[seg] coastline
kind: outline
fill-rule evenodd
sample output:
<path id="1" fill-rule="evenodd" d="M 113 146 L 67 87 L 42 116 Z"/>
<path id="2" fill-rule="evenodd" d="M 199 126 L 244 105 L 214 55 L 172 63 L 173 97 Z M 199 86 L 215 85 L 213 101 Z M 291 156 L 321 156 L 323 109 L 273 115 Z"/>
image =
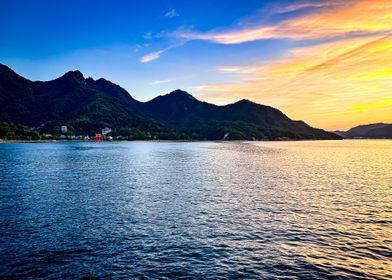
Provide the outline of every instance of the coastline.
<path id="1" fill-rule="evenodd" d="M 290 140 L 190 140 L 186 139 L 180 140 L 121 140 L 105 141 L 97 142 L 93 141 L 73 140 L 8 140 L 0 139 L 0 144 L 35 143 L 94 143 L 109 143 L 132 142 L 155 142 L 159 143 L 166 142 L 287 142 L 316 141 L 327 141 L 362 140 L 392 140 L 391 138 L 364 138 L 360 139 L 350 138 L 345 139 L 341 139 L 337 140 L 331 139 L 312 139 Z"/>
<path id="2" fill-rule="evenodd" d="M 93 141 L 73 140 L 8 140 L 0 139 L 0 144 L 19 143 L 71 143 L 76 143 L 80 142 L 87 143 L 101 143 L 108 142 L 106 143 L 115 142 L 197 142 L 210 141 L 214 141 L 212 140 L 123 140 L 103 141 L 97 142 Z M 218 141 L 220 140 L 215 140 Z"/>

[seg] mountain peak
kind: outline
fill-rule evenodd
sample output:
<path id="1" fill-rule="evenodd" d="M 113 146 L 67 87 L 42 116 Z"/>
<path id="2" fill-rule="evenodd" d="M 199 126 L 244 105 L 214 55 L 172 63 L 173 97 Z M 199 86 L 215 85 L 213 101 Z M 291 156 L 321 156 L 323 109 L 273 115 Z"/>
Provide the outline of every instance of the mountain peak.
<path id="1" fill-rule="evenodd" d="M 177 89 L 168 94 L 168 96 L 187 98 L 191 99 L 195 99 L 196 98 L 192 96 L 192 95 L 187 92 L 180 89 Z"/>
<path id="2" fill-rule="evenodd" d="M 5 66 L 0 66 L 0 109 L 0 121 L 16 122 L 32 126 L 48 124 L 44 130 L 55 135 L 63 124 L 73 128 L 74 132 L 78 134 L 93 134 L 104 127 L 112 127 L 119 135 L 144 139 L 151 135 L 156 135 L 165 139 L 206 139 L 215 140 L 220 139 L 229 132 L 231 140 L 262 139 L 267 139 L 271 140 L 286 137 L 293 139 L 342 139 L 337 135 L 313 128 L 301 122 L 297 122 L 290 119 L 277 109 L 252 102 L 248 100 L 241 100 L 234 104 L 219 106 L 200 101 L 185 91 L 178 89 L 168 94 L 157 97 L 147 102 L 140 102 L 132 98 L 126 90 L 115 84 L 104 79 L 95 80 L 91 78 L 85 79 L 80 71 L 69 71 L 59 78 L 49 81 L 29 81 L 13 72 Z M 24 110 L 14 110 L 20 107 Z"/>
<path id="3" fill-rule="evenodd" d="M 255 103 L 247 99 L 242 99 L 238 101 L 234 104 L 255 104 Z"/>
<path id="4" fill-rule="evenodd" d="M 79 81 L 83 81 L 85 79 L 82 73 L 78 70 L 72 70 L 74 71 L 69 71 L 65 73 L 62 77 L 63 78 L 75 79 Z"/>

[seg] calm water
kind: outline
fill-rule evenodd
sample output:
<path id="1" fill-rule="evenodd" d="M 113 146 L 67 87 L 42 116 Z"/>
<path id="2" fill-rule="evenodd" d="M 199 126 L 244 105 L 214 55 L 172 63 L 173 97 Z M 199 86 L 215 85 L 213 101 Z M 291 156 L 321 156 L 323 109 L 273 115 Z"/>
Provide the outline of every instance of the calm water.
<path id="1" fill-rule="evenodd" d="M 121 143 L 76 143 L 0 144 L 0 277 L 70 279 L 85 277 L 112 278 L 221 278 L 294 279 L 392 279 L 392 141 L 364 141 L 330 141 L 308 142 L 155 143 L 143 142 Z"/>

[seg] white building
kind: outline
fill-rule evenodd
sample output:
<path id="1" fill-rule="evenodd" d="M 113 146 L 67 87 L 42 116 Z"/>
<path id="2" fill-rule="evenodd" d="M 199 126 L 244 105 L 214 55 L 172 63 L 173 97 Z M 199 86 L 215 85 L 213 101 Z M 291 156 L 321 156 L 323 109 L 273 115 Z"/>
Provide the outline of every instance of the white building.
<path id="1" fill-rule="evenodd" d="M 107 128 L 102 129 L 102 136 L 105 136 L 111 132 L 112 132 L 112 129 L 110 128 L 105 127 Z"/>

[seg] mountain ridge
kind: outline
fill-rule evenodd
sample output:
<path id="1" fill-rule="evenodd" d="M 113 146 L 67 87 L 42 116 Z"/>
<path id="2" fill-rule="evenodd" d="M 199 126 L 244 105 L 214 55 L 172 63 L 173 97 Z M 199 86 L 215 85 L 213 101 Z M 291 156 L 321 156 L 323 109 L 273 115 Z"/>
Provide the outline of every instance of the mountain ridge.
<path id="1" fill-rule="evenodd" d="M 40 127 L 41 130 L 56 133 L 61 125 L 68 125 L 73 133 L 92 134 L 105 127 L 113 127 L 113 135 L 138 135 L 134 137 L 147 137 L 153 134 L 162 139 L 195 139 L 218 140 L 227 134 L 229 140 L 264 139 L 272 140 L 281 138 L 294 139 L 342 139 L 335 134 L 311 127 L 302 121 L 293 121 L 278 109 L 243 99 L 234 103 L 220 106 L 199 100 L 183 90 L 177 89 L 167 94 L 158 96 L 146 102 L 141 102 L 135 99 L 122 87 L 103 78 L 95 80 L 91 77 L 87 78 L 78 70 L 69 71 L 57 78 L 49 81 L 31 81 L 19 75 L 10 68 L 0 64 L 0 106 L 2 110 L 0 114 L 0 122 L 12 122 L 25 124 L 34 127 Z"/>
<path id="2" fill-rule="evenodd" d="M 338 133 L 344 138 L 381 138 L 392 139 L 392 124 L 386 123 L 375 123 L 373 124 L 359 125 L 349 129 L 350 130 L 344 131 L 337 131 L 334 133 Z"/>

